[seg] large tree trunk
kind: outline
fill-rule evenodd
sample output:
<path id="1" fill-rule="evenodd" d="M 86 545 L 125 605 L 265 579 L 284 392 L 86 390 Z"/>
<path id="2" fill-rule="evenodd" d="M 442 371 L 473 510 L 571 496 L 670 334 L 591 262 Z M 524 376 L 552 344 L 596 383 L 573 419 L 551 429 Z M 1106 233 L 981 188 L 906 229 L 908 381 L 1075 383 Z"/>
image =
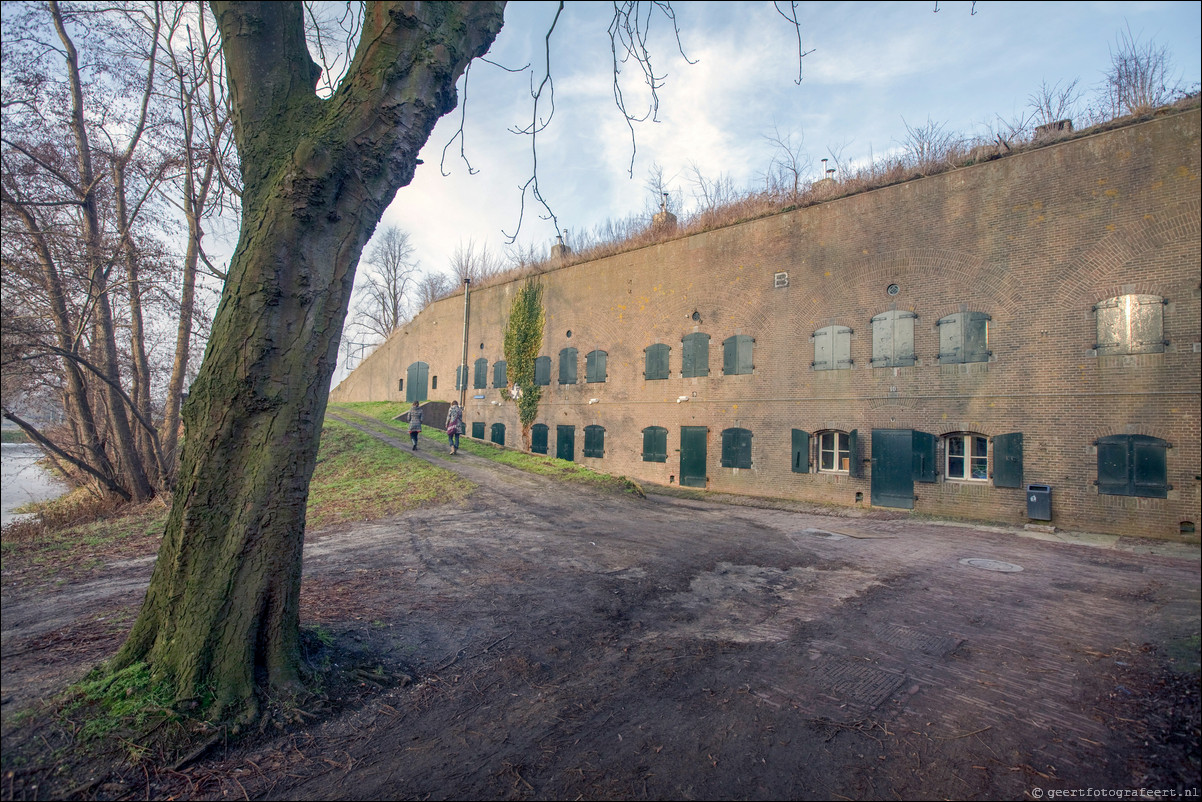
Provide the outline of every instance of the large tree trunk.
<path id="1" fill-rule="evenodd" d="M 419 151 L 438 118 L 455 107 L 455 82 L 471 58 L 484 54 L 502 25 L 503 3 L 369 3 L 361 40 L 345 84 L 326 102 L 313 93 L 319 70 L 307 54 L 299 3 L 212 2 L 222 35 L 244 181 L 242 229 L 204 359 L 183 411 L 186 440 L 171 514 L 143 609 L 113 666 L 148 660 L 155 675 L 174 681 L 179 701 L 201 696 L 202 688 L 215 693 L 215 717 L 257 715 L 256 683 L 272 695 L 296 689 L 298 676 L 298 605 L 306 502 L 340 334 L 360 253 L 397 189 L 411 180 Z"/>

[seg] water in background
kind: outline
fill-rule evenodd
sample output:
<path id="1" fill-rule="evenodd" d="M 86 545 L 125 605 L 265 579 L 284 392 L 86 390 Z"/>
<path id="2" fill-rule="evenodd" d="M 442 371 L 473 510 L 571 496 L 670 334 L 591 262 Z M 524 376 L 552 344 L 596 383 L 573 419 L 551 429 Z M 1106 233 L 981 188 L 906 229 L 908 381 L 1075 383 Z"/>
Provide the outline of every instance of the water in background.
<path id="1" fill-rule="evenodd" d="M 12 513 L 13 509 L 29 502 L 52 499 L 64 493 L 68 488 L 66 484 L 45 471 L 37 462 L 43 455 L 36 445 L 27 443 L 3 443 L 0 461 L 0 502 L 2 506 L 2 525 L 21 517 Z"/>

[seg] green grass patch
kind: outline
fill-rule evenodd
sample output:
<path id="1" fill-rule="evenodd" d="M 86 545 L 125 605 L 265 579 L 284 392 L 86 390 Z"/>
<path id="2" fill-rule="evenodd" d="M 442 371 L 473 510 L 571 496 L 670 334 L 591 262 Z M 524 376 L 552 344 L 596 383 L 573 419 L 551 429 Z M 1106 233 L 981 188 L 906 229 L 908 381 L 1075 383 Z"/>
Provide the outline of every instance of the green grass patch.
<path id="1" fill-rule="evenodd" d="M 453 501 L 466 497 L 475 486 L 451 472 L 432 465 L 351 427 L 329 419 L 323 428 L 321 449 L 310 487 L 308 514 L 308 526 L 318 528 L 339 522 L 371 520 L 394 516 L 427 504 Z"/>
<path id="2" fill-rule="evenodd" d="M 465 435 L 461 438 L 460 451 L 491 460 L 524 471 L 610 491 L 631 493 L 641 497 L 645 494 L 637 483 L 623 476 L 615 476 L 596 471 L 574 462 L 499 446 L 470 438 Z M 330 411 L 339 411 L 366 416 L 386 426 L 376 428 L 398 437 L 407 437 L 407 423 L 395 420 L 396 416 L 408 410 L 410 405 L 398 402 L 359 402 L 334 404 L 329 405 Z M 446 435 L 431 426 L 423 430 L 420 442 L 437 445 L 428 452 L 439 457 L 446 457 Z M 521 437 L 515 431 L 514 437 Z"/>
<path id="3" fill-rule="evenodd" d="M 145 729 L 152 718 L 163 717 L 174 718 L 175 714 L 171 707 L 174 695 L 170 683 L 153 680 L 146 663 L 137 663 L 111 674 L 102 666 L 68 691 L 72 698 L 62 713 L 68 717 L 79 711 L 86 713 L 77 737 L 83 742 L 92 741 L 126 729 L 135 732 Z"/>

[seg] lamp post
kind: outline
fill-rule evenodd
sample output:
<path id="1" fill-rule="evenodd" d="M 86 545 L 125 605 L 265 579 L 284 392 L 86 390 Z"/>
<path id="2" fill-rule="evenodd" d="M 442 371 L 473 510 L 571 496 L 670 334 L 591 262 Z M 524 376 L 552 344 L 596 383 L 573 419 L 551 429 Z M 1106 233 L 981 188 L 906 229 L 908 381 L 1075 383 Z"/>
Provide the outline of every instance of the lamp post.
<path id="1" fill-rule="evenodd" d="M 469 320 L 470 306 L 470 277 L 465 277 L 463 281 L 465 290 L 463 344 L 461 370 L 460 407 L 466 411 L 466 398 L 468 379 L 468 369 L 467 365 L 468 353 Z"/>

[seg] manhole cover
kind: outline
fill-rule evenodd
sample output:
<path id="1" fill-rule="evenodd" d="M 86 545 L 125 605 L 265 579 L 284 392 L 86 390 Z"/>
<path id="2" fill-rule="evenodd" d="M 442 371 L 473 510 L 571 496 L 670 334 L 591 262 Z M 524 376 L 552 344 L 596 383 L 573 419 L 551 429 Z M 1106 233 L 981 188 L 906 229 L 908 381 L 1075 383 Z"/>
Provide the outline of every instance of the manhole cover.
<path id="1" fill-rule="evenodd" d="M 807 528 L 803 530 L 803 535 L 804 534 L 823 539 L 835 541 L 848 539 L 846 535 L 813 528 Z"/>
<path id="2" fill-rule="evenodd" d="M 961 564 L 985 570 L 1010 573 L 1023 571 L 1021 566 L 1011 563 L 985 558 L 966 558 L 959 561 Z"/>
<path id="3" fill-rule="evenodd" d="M 871 710 L 876 708 L 898 690 L 905 681 L 905 676 L 877 668 L 865 662 L 834 659 L 819 667 L 820 682 L 829 692 L 843 701 L 864 709 Z"/>

